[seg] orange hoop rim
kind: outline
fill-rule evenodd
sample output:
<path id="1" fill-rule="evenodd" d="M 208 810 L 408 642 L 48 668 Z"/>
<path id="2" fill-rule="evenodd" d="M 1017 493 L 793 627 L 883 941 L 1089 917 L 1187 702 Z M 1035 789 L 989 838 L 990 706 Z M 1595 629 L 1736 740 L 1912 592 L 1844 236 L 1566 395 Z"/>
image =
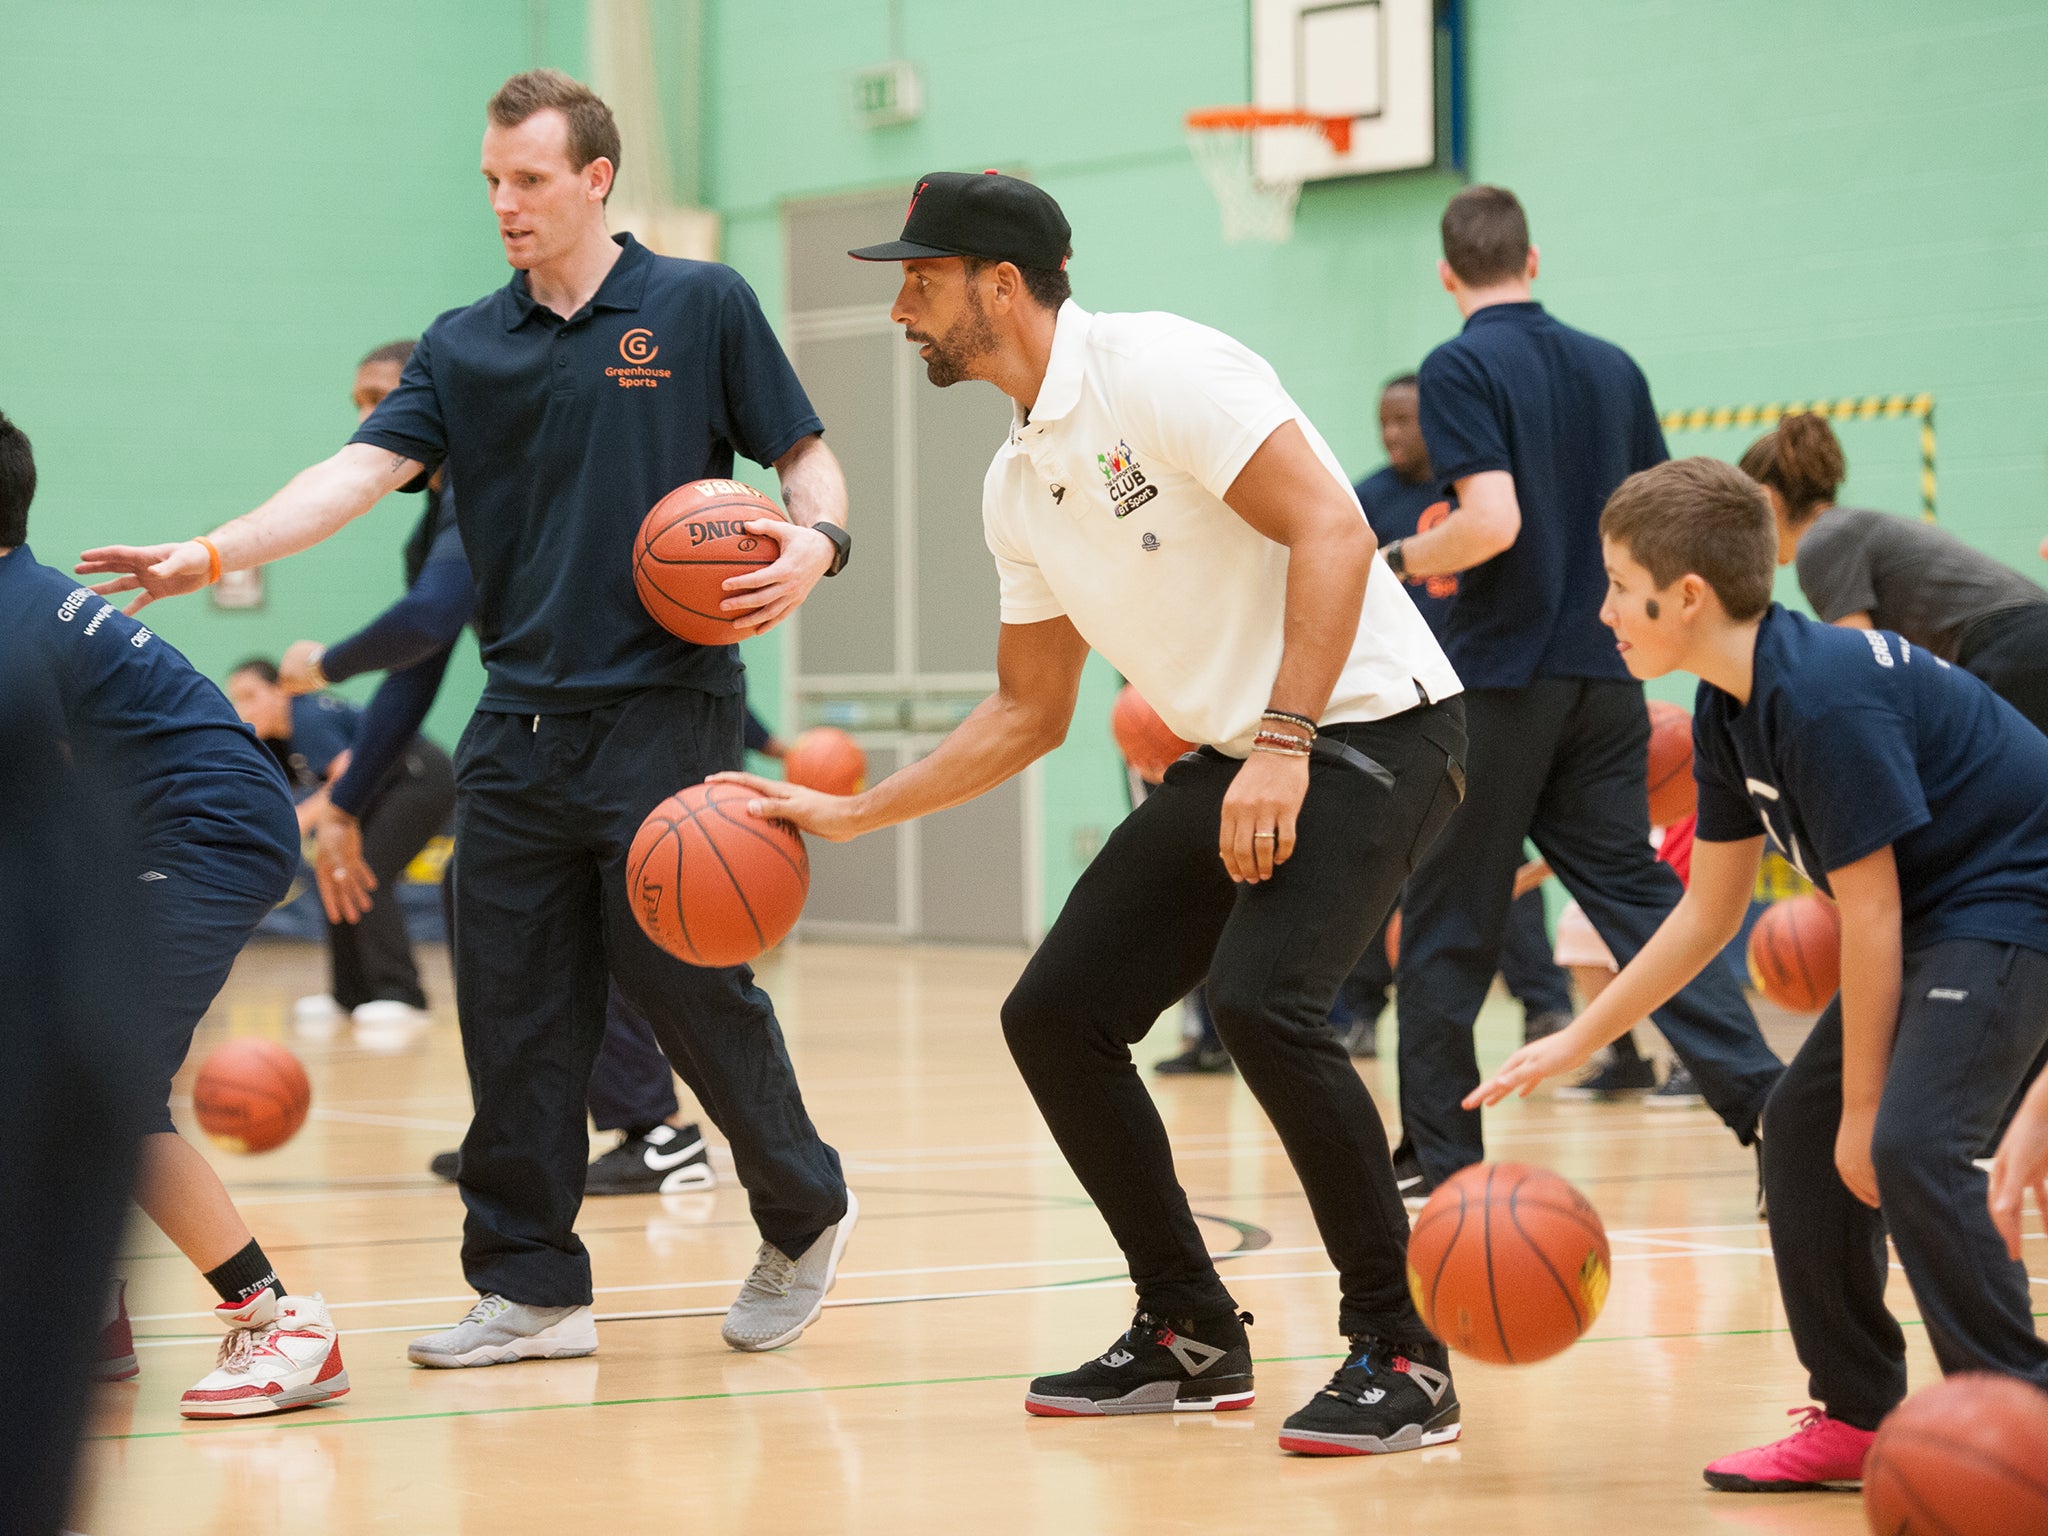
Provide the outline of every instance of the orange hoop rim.
<path id="1" fill-rule="evenodd" d="M 1185 125 L 1188 132 L 1251 131 L 1290 127 L 1313 128 L 1320 132 L 1335 154 L 1344 154 L 1350 151 L 1353 121 L 1350 117 L 1319 114 L 1297 109 L 1275 109 L 1246 106 L 1229 106 L 1193 110 L 1186 115 Z"/>

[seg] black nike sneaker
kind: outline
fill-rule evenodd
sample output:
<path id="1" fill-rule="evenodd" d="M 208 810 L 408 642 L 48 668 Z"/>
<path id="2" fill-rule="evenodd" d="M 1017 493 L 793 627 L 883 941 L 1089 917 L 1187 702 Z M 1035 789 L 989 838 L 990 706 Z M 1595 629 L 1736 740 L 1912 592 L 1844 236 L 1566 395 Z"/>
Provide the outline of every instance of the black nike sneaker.
<path id="1" fill-rule="evenodd" d="M 1139 1311 L 1128 1330 L 1103 1355 L 1070 1372 L 1035 1379 L 1026 1394 L 1026 1412 L 1043 1416 L 1098 1416 L 1184 1411 L 1224 1411 L 1250 1408 L 1254 1399 L 1252 1365 L 1246 1328 L 1251 1314 L 1231 1312 L 1201 1321 L 1170 1322 Z"/>
<path id="2" fill-rule="evenodd" d="M 1448 1350 L 1439 1342 L 1403 1346 L 1367 1334 L 1353 1337 L 1351 1354 L 1323 1390 L 1284 1422 L 1279 1439 L 1280 1449 L 1306 1455 L 1348 1455 L 1381 1454 L 1419 1449 L 1457 1439 L 1460 1433 L 1460 1408 L 1449 1372 Z"/>
<path id="3" fill-rule="evenodd" d="M 617 1146 L 587 1165 L 585 1196 L 667 1193 L 713 1188 L 717 1174 L 709 1162 L 704 1138 L 695 1123 L 677 1127 L 661 1124 L 644 1133 L 624 1135 Z"/>

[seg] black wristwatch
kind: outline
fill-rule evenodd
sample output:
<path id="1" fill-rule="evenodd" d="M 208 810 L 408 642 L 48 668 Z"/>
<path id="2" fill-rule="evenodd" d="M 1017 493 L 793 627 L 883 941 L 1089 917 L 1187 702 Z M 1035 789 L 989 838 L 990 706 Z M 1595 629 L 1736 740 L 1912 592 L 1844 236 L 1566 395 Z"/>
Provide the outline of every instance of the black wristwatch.
<path id="1" fill-rule="evenodd" d="M 1381 547 L 1381 556 L 1389 568 L 1396 577 L 1406 579 L 1405 559 L 1402 551 L 1403 539 L 1396 539 Z"/>
<path id="2" fill-rule="evenodd" d="M 812 525 L 814 529 L 827 537 L 834 547 L 833 561 L 824 574 L 828 577 L 836 576 L 844 569 L 850 556 L 851 536 L 842 526 L 822 520 Z"/>

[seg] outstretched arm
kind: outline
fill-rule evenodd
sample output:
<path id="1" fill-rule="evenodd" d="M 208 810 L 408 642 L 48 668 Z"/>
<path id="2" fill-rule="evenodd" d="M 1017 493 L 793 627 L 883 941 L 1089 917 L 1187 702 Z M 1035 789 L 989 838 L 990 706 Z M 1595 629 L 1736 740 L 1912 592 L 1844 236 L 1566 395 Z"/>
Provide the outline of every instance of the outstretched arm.
<path id="1" fill-rule="evenodd" d="M 317 544 L 372 507 L 382 496 L 416 479 L 424 466 L 402 454 L 364 444 L 348 444 L 330 458 L 305 469 L 259 507 L 224 524 L 206 536 L 219 558 L 197 539 L 149 546 L 107 546 L 85 551 L 75 569 L 81 575 L 120 573 L 92 588 L 102 595 L 139 591 L 126 610 L 131 615 L 154 600 L 199 590 L 225 572 L 264 564 Z"/>
<path id="2" fill-rule="evenodd" d="M 1689 886 L 1682 898 L 1645 945 L 1592 1005 L 1565 1029 L 1517 1050 L 1489 1080 L 1465 1098 L 1467 1109 L 1496 1104 L 1513 1092 L 1525 1096 L 1547 1077 L 1574 1068 L 1658 1008 L 1703 969 L 1740 930 L 1761 859 L 1762 837 L 1732 842 L 1699 841 L 1695 845 Z"/>
<path id="3" fill-rule="evenodd" d="M 750 807 L 754 814 L 782 820 L 832 841 L 840 841 L 966 802 L 999 785 L 1060 744 L 1071 720 L 1088 647 L 1069 619 L 1061 617 L 1033 624 L 1001 626 L 998 656 L 998 688 L 928 755 L 856 796 L 833 796 L 788 783 L 737 773 L 714 774 L 713 781 L 741 784 L 760 794 Z"/>

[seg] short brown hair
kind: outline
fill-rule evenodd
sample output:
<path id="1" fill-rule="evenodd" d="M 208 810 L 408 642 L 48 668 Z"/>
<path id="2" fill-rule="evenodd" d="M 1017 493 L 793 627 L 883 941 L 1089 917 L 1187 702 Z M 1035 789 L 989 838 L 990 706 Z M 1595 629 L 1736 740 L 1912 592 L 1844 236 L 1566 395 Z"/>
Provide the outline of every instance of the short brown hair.
<path id="1" fill-rule="evenodd" d="M 571 165 L 579 171 L 600 157 L 609 160 L 616 178 L 621 156 L 620 133 L 610 108 L 592 90 L 562 71 L 544 67 L 517 74 L 503 83 L 487 104 L 489 122 L 502 128 L 514 128 L 539 112 L 552 109 L 561 112 L 567 124 L 567 149 Z"/>
<path id="2" fill-rule="evenodd" d="M 1071 296 L 1071 283 L 1064 266 L 1057 268 L 1018 266 L 1025 290 L 1038 305 L 1057 312 Z M 998 259 L 967 255 L 963 259 L 965 272 L 970 279 L 989 267 L 1000 264 Z M 1070 246 L 1066 254 L 1070 260 L 1072 253 Z"/>
<path id="3" fill-rule="evenodd" d="M 1521 277 L 1525 271 L 1530 245 L 1526 216 L 1517 196 L 1505 188 L 1476 184 L 1457 193 L 1445 208 L 1440 227 L 1444 258 L 1458 278 L 1468 286 L 1477 287 Z"/>
<path id="4" fill-rule="evenodd" d="M 1713 590 L 1731 619 L 1744 622 L 1763 613 L 1771 601 L 1777 546 L 1775 519 L 1758 485 L 1738 468 L 1716 458 L 1694 457 L 1664 463 L 1629 476 L 1609 498 L 1600 520 L 1600 535 L 1626 547 L 1635 561 L 1647 569 L 1660 590 L 1687 574 L 1698 574 Z"/>
<path id="5" fill-rule="evenodd" d="M 1751 444 L 1739 460 L 1741 469 L 1757 482 L 1775 488 L 1786 503 L 1788 519 L 1796 526 L 1809 521 L 1820 509 L 1834 503 L 1839 486 L 1846 477 L 1846 459 L 1839 442 L 1827 420 L 1814 412 L 1801 412 L 1784 417 L 1777 428 Z"/>

